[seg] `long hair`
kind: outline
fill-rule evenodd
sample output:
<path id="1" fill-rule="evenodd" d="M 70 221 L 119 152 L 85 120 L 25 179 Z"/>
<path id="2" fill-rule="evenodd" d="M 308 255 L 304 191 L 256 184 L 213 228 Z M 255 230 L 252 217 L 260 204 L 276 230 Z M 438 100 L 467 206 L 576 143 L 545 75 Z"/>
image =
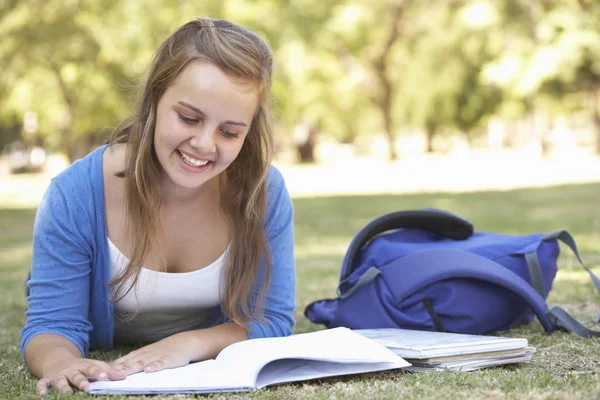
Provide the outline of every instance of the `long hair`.
<path id="1" fill-rule="evenodd" d="M 135 286 L 146 255 L 154 248 L 163 249 L 158 217 L 161 204 L 160 178 L 162 171 L 153 145 L 158 103 L 161 97 L 179 74 L 191 61 L 205 61 L 213 63 L 230 76 L 253 79 L 259 85 L 259 104 L 242 148 L 237 158 L 220 176 L 220 205 L 230 225 L 230 250 L 223 274 L 225 284 L 221 304 L 222 311 L 233 321 L 247 329 L 247 322 L 255 318 L 263 319 L 262 307 L 271 269 L 268 245 L 264 229 L 266 206 L 266 175 L 273 155 L 272 119 L 270 97 L 272 80 L 273 56 L 268 44 L 256 34 L 244 28 L 226 21 L 198 18 L 183 25 L 162 43 L 153 58 L 140 100 L 133 114 L 116 127 L 109 143 L 127 143 L 125 171 L 117 175 L 125 179 L 126 210 L 129 218 L 126 226 L 128 237 L 132 239 L 132 253 L 127 269 L 110 283 L 116 289 L 113 301 L 121 299 Z M 255 287 L 256 276 L 265 277 L 261 286 Z M 248 306 L 251 299 L 256 300 L 257 307 L 252 309 Z M 261 259 L 265 261 L 265 270 L 260 269 Z"/>

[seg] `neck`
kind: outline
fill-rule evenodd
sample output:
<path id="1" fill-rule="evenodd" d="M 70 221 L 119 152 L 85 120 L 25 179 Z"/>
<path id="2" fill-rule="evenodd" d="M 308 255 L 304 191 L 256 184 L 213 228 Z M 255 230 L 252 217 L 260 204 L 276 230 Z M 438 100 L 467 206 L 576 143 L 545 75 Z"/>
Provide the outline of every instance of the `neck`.
<path id="1" fill-rule="evenodd" d="M 210 197 L 217 196 L 219 195 L 219 181 L 218 175 L 200 186 L 199 188 L 191 189 L 182 188 L 175 185 L 167 178 L 163 178 L 162 192 L 161 197 L 163 206 L 177 205 L 180 206 L 192 205 L 205 200 Z"/>

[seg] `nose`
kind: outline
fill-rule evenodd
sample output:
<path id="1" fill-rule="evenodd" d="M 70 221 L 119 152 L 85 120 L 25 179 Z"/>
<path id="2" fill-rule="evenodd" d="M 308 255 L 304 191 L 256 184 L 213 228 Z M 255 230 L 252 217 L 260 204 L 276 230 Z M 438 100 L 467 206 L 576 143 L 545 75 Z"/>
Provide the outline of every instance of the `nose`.
<path id="1" fill-rule="evenodd" d="M 190 145 L 196 149 L 201 153 L 212 153 L 216 151 L 215 133 L 215 129 L 205 124 L 197 129 L 194 135 L 190 139 Z"/>

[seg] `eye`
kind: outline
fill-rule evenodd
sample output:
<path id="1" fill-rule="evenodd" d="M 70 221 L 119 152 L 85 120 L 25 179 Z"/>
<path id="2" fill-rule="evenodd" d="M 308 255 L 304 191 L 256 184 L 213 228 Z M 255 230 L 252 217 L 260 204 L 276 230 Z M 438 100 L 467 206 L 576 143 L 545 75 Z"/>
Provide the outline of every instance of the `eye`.
<path id="1" fill-rule="evenodd" d="M 182 113 L 179 112 L 177 113 L 181 121 L 187 124 L 194 124 L 200 121 L 197 121 L 199 120 L 190 117 Z"/>
<path id="2" fill-rule="evenodd" d="M 234 132 L 223 129 L 220 129 L 220 130 L 224 137 L 228 138 L 229 139 L 234 139 L 239 137 L 239 133 Z"/>

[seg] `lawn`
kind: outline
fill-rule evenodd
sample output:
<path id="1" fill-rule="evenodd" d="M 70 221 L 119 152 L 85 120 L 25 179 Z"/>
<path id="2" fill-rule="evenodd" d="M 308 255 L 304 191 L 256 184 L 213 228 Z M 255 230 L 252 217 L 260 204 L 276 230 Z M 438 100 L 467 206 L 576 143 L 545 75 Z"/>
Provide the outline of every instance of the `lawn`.
<path id="1" fill-rule="evenodd" d="M 296 214 L 296 244 L 298 288 L 295 333 L 308 332 L 322 328 L 310 323 L 303 315 L 304 307 L 313 300 L 334 296 L 341 262 L 348 244 L 356 232 L 373 218 L 389 211 L 434 207 L 450 210 L 471 220 L 477 229 L 510 233 L 550 232 L 562 228 L 568 229 L 576 238 L 584 259 L 600 274 L 600 182 L 542 188 L 463 193 L 450 193 L 301 197 L 294 199 Z M 213 395 L 208 398 L 294 399 L 298 398 L 339 399 L 387 398 L 480 399 L 587 399 L 600 398 L 600 339 L 584 339 L 565 333 L 546 335 L 536 321 L 531 325 L 510 331 L 505 335 L 526 338 L 538 349 L 532 361 L 525 364 L 464 373 L 415 374 L 398 371 L 327 379 L 305 383 L 287 384 L 247 394 Z M 36 209 L 28 205 L 4 204 L 0 196 L 0 394 L 0 399 L 35 398 L 35 381 L 22 366 L 19 350 L 19 332 L 24 322 L 25 301 L 22 283 L 31 262 L 31 231 Z M 600 325 L 592 321 L 600 309 L 600 299 L 587 275 L 566 252 L 560 259 L 560 270 L 548 303 L 562 305 L 590 325 L 600 329 Z M 126 350 L 122 348 L 106 352 L 92 352 L 91 357 L 109 360 Z M 87 395 L 75 394 L 60 396 L 52 390 L 50 397 L 69 399 Z M 147 398 L 174 399 L 188 398 L 180 395 Z"/>

